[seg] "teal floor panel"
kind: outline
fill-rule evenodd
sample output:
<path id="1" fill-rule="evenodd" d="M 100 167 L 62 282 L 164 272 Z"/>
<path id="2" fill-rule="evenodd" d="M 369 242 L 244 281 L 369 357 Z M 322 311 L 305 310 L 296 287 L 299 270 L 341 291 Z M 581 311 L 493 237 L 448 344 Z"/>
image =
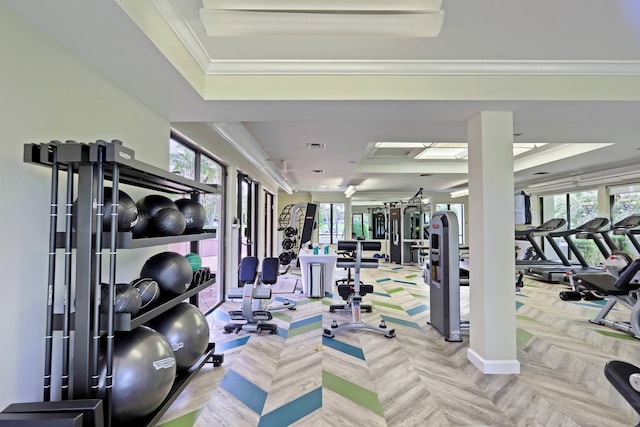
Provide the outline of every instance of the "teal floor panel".
<path id="1" fill-rule="evenodd" d="M 267 392 L 262 389 L 232 370 L 230 370 L 223 379 L 221 383 L 221 387 L 240 400 L 252 410 L 260 415 L 262 412 L 267 396 Z"/>
<path id="2" fill-rule="evenodd" d="M 290 425 L 322 407 L 322 388 L 320 387 L 261 417 L 258 427 L 281 427 Z"/>

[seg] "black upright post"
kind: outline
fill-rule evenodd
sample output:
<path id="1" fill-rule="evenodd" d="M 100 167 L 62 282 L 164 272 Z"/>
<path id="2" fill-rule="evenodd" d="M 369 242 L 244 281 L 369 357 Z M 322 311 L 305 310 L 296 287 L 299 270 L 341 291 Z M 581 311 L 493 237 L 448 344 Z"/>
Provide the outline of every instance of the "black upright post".
<path id="1" fill-rule="evenodd" d="M 49 147 L 52 153 L 51 180 L 50 209 L 48 269 L 47 302 L 45 349 L 45 365 L 44 374 L 43 397 L 43 401 L 49 401 L 51 397 L 52 350 L 55 288 L 56 252 L 56 241 L 58 210 L 58 166 L 57 143 L 52 143 Z M 40 147 L 44 149 L 45 145 Z"/>
<path id="2" fill-rule="evenodd" d="M 94 256 L 95 256 L 94 267 L 94 280 L 93 284 L 94 290 L 92 327 L 93 331 L 92 336 L 91 365 L 92 378 L 91 385 L 93 398 L 99 398 L 99 354 L 100 332 L 100 303 L 102 275 L 102 238 L 104 215 L 104 153 L 105 147 L 99 143 L 98 148 L 98 159 L 96 173 L 97 188 L 96 195 L 96 221 L 95 228 L 96 232 Z"/>
<path id="3" fill-rule="evenodd" d="M 78 200 L 76 216 L 76 270 L 75 311 L 74 352 L 72 383 L 73 398 L 87 398 L 91 396 L 91 387 L 89 379 L 91 378 L 92 342 L 92 332 L 91 324 L 93 304 L 96 297 L 95 288 L 92 284 L 95 276 L 95 221 L 94 205 L 95 197 L 95 164 L 81 164 L 78 168 Z"/>
<path id="4" fill-rule="evenodd" d="M 67 163 L 67 178 L 65 206 L 65 219 L 64 274 L 64 299 L 62 341 L 62 364 L 61 387 L 61 396 L 63 400 L 69 399 L 69 374 L 71 361 L 70 354 L 71 307 L 72 303 L 71 299 L 72 293 L 71 289 L 72 285 L 72 226 L 73 204 L 74 180 L 74 167 L 72 162 Z"/>

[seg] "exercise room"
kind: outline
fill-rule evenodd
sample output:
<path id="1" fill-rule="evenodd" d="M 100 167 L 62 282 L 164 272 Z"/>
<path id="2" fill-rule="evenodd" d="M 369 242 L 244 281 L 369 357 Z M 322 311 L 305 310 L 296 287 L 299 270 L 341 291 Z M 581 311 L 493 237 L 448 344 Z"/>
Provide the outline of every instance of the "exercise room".
<path id="1" fill-rule="evenodd" d="M 425 426 L 627 426 L 640 424 L 640 121 L 640 8 L 635 0 L 582 0 L 523 2 L 504 0 L 411 0 L 271 1 L 268 6 L 251 0 L 115 0 L 102 2 L 1 0 L 0 124 L 4 132 L 0 161 L 1 209 L 0 269 L 2 273 L 0 381 L 0 426 L 138 427 Z"/>

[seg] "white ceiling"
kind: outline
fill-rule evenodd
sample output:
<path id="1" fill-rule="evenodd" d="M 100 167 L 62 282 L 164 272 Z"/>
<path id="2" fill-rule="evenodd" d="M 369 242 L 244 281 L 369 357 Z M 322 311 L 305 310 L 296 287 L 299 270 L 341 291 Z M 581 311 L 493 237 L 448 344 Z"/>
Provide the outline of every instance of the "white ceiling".
<path id="1" fill-rule="evenodd" d="M 640 2 L 633 0 L 537 0 L 505 0 L 443 1 L 445 17 L 441 33 L 437 38 L 395 39 L 309 37 L 304 39 L 270 38 L 206 38 L 198 18 L 201 0 L 120 0 L 89 2 L 74 0 L 41 1 L 35 0 L 3 0 L 13 9 L 149 106 L 175 122 L 241 122 L 275 163 L 286 162 L 289 177 L 296 188 L 344 188 L 350 184 L 359 184 L 357 196 L 366 198 L 366 191 L 404 191 L 412 196 L 421 186 L 427 192 L 444 192 L 466 181 L 465 173 L 439 173 L 425 177 L 419 175 L 431 172 L 427 162 L 420 173 L 398 167 L 393 173 L 358 173 L 355 169 L 369 143 L 376 141 L 465 142 L 468 120 L 482 110 L 514 111 L 515 142 L 531 143 L 614 143 L 606 148 L 515 173 L 516 187 L 525 188 L 528 183 L 592 171 L 637 164 L 640 159 L 640 37 Z M 567 91 L 555 98 L 552 92 L 526 98 L 514 87 L 513 100 L 509 99 L 508 84 L 498 96 L 421 97 L 425 89 L 416 87 L 417 96 L 410 100 L 310 98 L 302 97 L 279 101 L 259 96 L 237 100 L 207 100 L 177 71 L 174 59 L 165 57 L 166 52 L 157 40 L 153 43 L 123 10 L 133 4 L 142 7 L 178 10 L 185 20 L 171 23 L 176 28 L 185 24 L 199 41 L 211 67 L 203 70 L 203 77 L 218 74 L 225 69 L 240 75 L 261 70 L 293 72 L 303 65 L 317 73 L 329 74 L 339 66 L 347 74 L 363 74 L 362 63 L 402 75 L 440 73 L 510 76 L 530 74 L 560 76 L 575 74 L 578 80 L 594 76 L 630 76 L 628 88 L 610 97 L 585 85 L 585 96 Z M 325 142 L 326 150 L 308 152 L 305 143 Z M 544 179 L 533 174 L 540 171 L 550 172 Z M 313 174 L 311 169 L 324 169 L 324 174 Z"/>

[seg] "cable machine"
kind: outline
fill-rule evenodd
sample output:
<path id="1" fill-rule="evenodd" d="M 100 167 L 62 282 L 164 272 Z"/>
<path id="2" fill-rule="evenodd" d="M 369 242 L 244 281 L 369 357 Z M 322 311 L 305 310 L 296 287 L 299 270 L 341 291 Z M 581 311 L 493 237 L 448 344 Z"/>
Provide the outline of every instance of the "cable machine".
<path id="1" fill-rule="evenodd" d="M 428 221 L 425 221 L 425 214 L 428 214 L 430 205 L 425 205 L 422 201 L 422 188 L 420 188 L 416 194 L 406 202 L 400 202 L 396 204 L 390 204 L 389 211 L 389 231 L 390 261 L 401 265 L 414 264 L 420 264 L 419 252 L 422 248 L 427 246 L 426 241 L 428 238 Z"/>

